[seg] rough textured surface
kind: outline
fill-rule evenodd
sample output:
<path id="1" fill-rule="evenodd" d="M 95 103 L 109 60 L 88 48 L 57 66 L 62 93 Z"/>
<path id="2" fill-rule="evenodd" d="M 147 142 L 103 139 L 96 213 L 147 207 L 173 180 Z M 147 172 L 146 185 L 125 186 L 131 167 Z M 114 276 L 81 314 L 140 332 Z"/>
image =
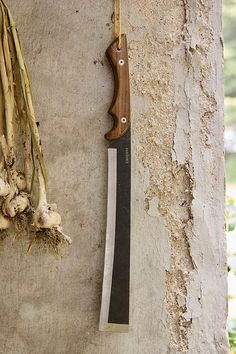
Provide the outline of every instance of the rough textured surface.
<path id="1" fill-rule="evenodd" d="M 109 354 L 166 354 L 179 353 L 224 354 L 228 352 L 225 328 L 226 316 L 226 265 L 224 229 L 223 134 L 221 6 L 213 0 L 126 1 L 124 7 L 123 16 L 130 43 L 133 125 L 132 259 L 131 286 L 131 329 L 128 335 L 97 332 L 103 266 L 106 202 L 106 144 L 102 136 L 109 130 L 110 122 L 106 113 L 112 98 L 113 80 L 104 52 L 111 40 L 111 23 L 112 1 L 8 0 L 21 34 L 33 85 L 37 114 L 39 118 L 44 149 L 50 172 L 49 192 L 51 201 L 56 201 L 63 216 L 64 229 L 73 239 L 73 245 L 64 259 L 56 259 L 49 255 L 31 253 L 27 255 L 25 242 L 5 240 L 1 246 L 0 301 L 1 330 L 0 335 L 0 353 L 9 354 Z"/>

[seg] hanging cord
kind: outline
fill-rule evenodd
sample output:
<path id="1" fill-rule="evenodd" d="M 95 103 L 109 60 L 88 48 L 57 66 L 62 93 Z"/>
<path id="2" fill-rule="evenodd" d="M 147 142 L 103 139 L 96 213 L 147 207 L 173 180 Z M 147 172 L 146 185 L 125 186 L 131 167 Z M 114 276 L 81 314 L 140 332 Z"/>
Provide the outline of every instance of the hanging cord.
<path id="1" fill-rule="evenodd" d="M 120 50 L 121 48 L 121 0 L 114 0 L 114 36 L 115 38 L 119 38 L 118 47 Z"/>

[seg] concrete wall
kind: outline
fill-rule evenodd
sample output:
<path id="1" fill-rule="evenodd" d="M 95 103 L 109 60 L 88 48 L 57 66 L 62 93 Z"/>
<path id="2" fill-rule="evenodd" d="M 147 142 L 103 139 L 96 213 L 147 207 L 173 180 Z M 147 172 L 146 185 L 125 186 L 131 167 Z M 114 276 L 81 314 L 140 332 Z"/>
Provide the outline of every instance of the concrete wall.
<path id="1" fill-rule="evenodd" d="M 220 354 L 228 352 L 225 332 L 226 310 L 226 279 L 224 229 L 223 149 L 221 5 L 213 0 L 123 1 L 124 28 L 128 34 L 130 46 L 130 63 L 132 88 L 133 152 L 131 307 L 131 329 L 129 334 L 111 334 L 97 332 L 103 267 L 106 214 L 106 192 L 107 146 L 103 136 L 111 126 L 111 119 L 106 113 L 112 98 L 113 79 L 104 53 L 112 38 L 112 1 L 52 0 L 7 0 L 20 32 L 32 80 L 36 107 L 45 154 L 49 169 L 49 199 L 56 202 L 63 217 L 64 231 L 74 239 L 69 252 L 63 259 L 56 259 L 52 256 L 33 252 L 27 254 L 25 241 L 8 239 L 1 245 L 0 300 L 0 354 L 160 354 L 183 353 Z"/>

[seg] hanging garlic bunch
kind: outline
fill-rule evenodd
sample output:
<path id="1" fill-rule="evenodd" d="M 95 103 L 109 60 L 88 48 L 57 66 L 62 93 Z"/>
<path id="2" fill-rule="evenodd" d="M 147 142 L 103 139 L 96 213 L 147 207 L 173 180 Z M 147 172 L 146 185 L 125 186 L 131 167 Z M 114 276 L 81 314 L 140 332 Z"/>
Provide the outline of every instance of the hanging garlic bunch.
<path id="1" fill-rule="evenodd" d="M 56 204 L 48 205 L 46 194 L 47 176 L 47 172 L 42 153 L 41 145 L 33 104 L 30 82 L 25 64 L 17 31 L 14 21 L 9 10 L 4 1 L 0 0 L 0 74 L 1 78 L 0 83 L 0 148 L 1 152 L 0 163 L 0 230 L 5 230 L 16 224 L 15 221 L 24 216 L 24 220 L 28 229 L 34 234 L 33 241 L 37 242 L 41 240 L 46 244 L 56 249 L 59 244 L 66 243 L 71 243 L 71 239 L 62 233 L 61 225 L 61 218 L 57 211 Z"/>

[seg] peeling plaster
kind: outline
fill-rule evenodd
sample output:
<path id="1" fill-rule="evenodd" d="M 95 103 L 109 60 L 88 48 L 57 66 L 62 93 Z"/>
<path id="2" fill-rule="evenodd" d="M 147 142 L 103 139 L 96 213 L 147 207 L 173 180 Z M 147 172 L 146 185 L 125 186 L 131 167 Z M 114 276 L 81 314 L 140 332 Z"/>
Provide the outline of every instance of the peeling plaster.
<path id="1" fill-rule="evenodd" d="M 206 219 L 201 217 L 203 224 L 201 229 L 195 210 L 198 203 L 201 210 L 208 207 L 209 203 L 198 189 L 198 183 L 206 183 L 198 173 L 207 161 L 202 164 L 202 153 L 207 149 L 215 149 L 217 142 L 223 135 L 217 135 L 213 125 L 219 114 L 219 105 L 222 105 L 216 85 L 216 75 L 223 74 L 220 59 L 216 67 L 212 56 L 217 41 L 219 41 L 221 28 L 219 24 L 211 23 L 210 19 L 214 14 L 212 1 L 185 1 L 171 3 L 176 12 L 175 23 L 172 23 L 173 17 L 169 13 L 169 21 L 165 28 L 160 30 L 159 39 L 166 34 L 166 38 L 159 50 L 160 43 L 151 32 L 145 36 L 145 40 L 135 46 L 144 52 L 143 44 L 147 45 L 148 50 L 156 59 L 149 65 L 147 54 L 142 56 L 142 64 L 136 63 L 139 67 L 139 74 L 132 79 L 136 95 L 150 97 L 150 109 L 136 123 L 136 133 L 138 141 L 138 149 L 137 158 L 150 175 L 149 185 L 145 193 L 146 197 L 144 208 L 149 215 L 156 216 L 156 204 L 168 231 L 171 256 L 170 269 L 166 270 L 165 284 L 166 288 L 165 305 L 168 315 L 168 323 L 170 338 L 170 346 L 175 352 L 201 353 L 206 351 L 192 351 L 189 334 L 193 332 L 193 321 L 201 319 L 204 309 L 207 310 L 203 303 L 204 291 L 204 286 L 200 279 L 204 272 L 201 268 L 204 262 L 204 251 L 200 252 L 197 244 L 201 233 L 210 238 L 211 230 L 205 227 Z M 216 339 L 211 337 L 208 344 L 210 349 L 209 353 L 218 353 L 218 344 L 209 344 Z M 222 159 L 218 161 L 222 169 L 219 190 L 223 198 L 223 167 Z M 222 319 L 226 314 L 226 287 L 224 298 L 222 296 Z M 227 352 L 227 340 L 221 336 L 223 353 Z M 223 213 L 220 217 L 222 225 L 222 233 L 218 236 L 223 238 Z M 142 75 L 145 70 L 145 66 L 149 68 L 147 75 Z M 221 115 L 220 134 L 224 121 Z M 181 32 L 176 35 L 176 28 L 182 28 Z M 152 2 L 149 10 L 156 8 Z M 218 47 L 219 55 L 222 47 Z M 148 4 L 144 10 L 148 11 Z M 216 40 L 216 33 L 220 33 Z M 218 87 L 222 94 L 222 88 Z"/>

